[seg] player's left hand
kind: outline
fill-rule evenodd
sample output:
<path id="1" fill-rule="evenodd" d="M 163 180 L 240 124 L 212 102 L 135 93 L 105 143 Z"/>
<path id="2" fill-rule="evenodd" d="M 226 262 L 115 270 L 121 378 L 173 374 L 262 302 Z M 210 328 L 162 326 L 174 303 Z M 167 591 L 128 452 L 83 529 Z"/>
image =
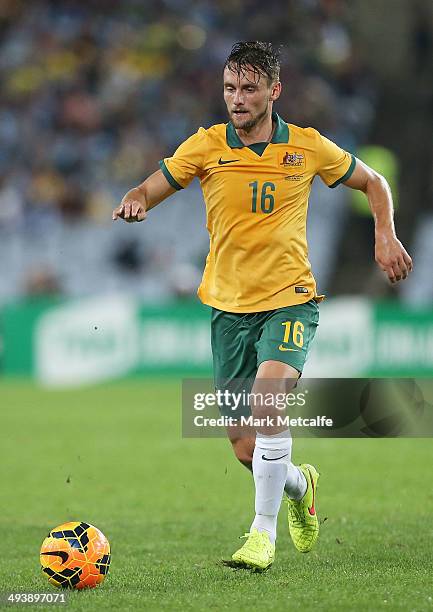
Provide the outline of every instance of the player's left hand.
<path id="1" fill-rule="evenodd" d="M 401 243 L 394 234 L 376 234 L 375 251 L 375 259 L 381 269 L 386 272 L 389 280 L 394 284 L 399 281 L 406 279 L 408 275 L 413 269 L 413 263 L 411 258 Z"/>

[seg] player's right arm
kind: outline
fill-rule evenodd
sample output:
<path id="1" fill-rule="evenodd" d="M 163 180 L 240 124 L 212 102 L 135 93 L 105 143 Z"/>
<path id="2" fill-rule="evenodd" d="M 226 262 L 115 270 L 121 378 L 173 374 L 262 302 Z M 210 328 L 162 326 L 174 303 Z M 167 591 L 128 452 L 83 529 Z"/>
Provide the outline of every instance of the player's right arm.
<path id="1" fill-rule="evenodd" d="M 128 222 L 139 222 L 145 219 L 147 211 L 155 206 L 178 190 L 187 187 L 194 177 L 201 176 L 208 147 L 207 132 L 201 127 L 196 133 L 191 136 L 179 146 L 172 157 L 160 161 L 161 168 L 146 179 L 142 184 L 126 193 L 120 204 L 113 212 L 113 220 L 120 218 Z"/>
<path id="2" fill-rule="evenodd" d="M 139 222 L 145 219 L 148 211 L 171 195 L 177 191 L 171 186 L 161 170 L 158 170 L 151 175 L 142 183 L 136 187 L 128 191 L 123 198 L 119 206 L 112 212 L 112 220 L 122 219 L 127 222 Z"/>

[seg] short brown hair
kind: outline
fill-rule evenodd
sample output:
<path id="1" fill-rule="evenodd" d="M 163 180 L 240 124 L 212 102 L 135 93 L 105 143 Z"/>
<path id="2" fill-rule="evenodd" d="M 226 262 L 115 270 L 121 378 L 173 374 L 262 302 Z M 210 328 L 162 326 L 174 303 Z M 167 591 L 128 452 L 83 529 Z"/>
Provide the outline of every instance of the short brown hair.
<path id="1" fill-rule="evenodd" d="M 256 41 L 235 42 L 224 65 L 224 69 L 227 67 L 238 74 L 244 74 L 250 67 L 257 76 L 257 80 L 262 74 L 268 78 L 269 83 L 278 81 L 280 70 L 280 58 L 279 60 L 280 49 L 274 47 L 271 43 Z"/>

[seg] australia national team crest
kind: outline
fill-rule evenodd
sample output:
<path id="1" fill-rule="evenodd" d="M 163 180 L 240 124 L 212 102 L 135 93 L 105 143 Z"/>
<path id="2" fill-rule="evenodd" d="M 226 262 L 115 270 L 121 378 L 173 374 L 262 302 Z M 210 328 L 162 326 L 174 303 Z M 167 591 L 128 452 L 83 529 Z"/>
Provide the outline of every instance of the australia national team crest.
<path id="1" fill-rule="evenodd" d="M 281 164 L 284 168 L 292 168 L 297 170 L 301 170 L 305 169 L 305 156 L 303 152 L 296 152 L 298 151 L 288 152 L 286 151 L 283 157 Z"/>

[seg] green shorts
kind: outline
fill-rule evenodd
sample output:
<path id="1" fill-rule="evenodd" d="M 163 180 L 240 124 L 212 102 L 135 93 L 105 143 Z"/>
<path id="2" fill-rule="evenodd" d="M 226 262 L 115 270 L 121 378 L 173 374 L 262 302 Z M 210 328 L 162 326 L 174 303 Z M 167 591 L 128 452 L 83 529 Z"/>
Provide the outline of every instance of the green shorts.
<path id="1" fill-rule="evenodd" d="M 292 366 L 301 374 L 319 322 L 319 307 L 315 300 L 305 303 L 257 313 L 239 314 L 212 309 L 211 328 L 211 338 L 215 384 L 217 389 L 238 389 L 236 381 L 254 380 L 259 365 L 266 360 L 276 360 Z"/>

